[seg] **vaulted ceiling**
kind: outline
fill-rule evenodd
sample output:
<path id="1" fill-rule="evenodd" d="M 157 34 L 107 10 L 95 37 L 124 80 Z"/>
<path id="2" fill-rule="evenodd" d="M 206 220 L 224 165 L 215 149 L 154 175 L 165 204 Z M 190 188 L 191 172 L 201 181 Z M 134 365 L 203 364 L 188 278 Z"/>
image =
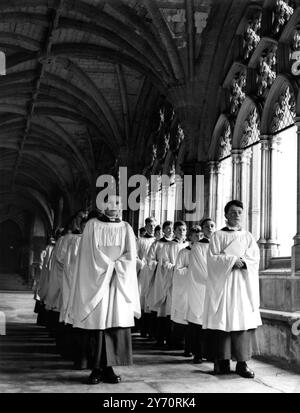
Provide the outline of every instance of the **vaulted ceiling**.
<path id="1" fill-rule="evenodd" d="M 230 62 L 228 55 L 236 29 L 250 1 L 239 0 L 7 0 L 0 0 L 0 49 L 6 54 L 6 75 L 0 77 L 0 212 L 1 220 L 13 213 L 17 215 L 23 210 L 39 211 L 45 221 L 51 223 L 60 196 L 64 197 L 66 213 L 70 213 L 83 204 L 95 189 L 95 179 L 101 173 L 108 173 L 118 159 L 122 159 L 124 164 L 138 164 L 142 170 L 141 159 L 136 159 L 148 142 L 153 113 L 165 98 L 170 102 L 186 129 L 185 134 L 189 137 L 189 125 L 197 129 L 197 137 L 202 136 L 204 152 L 208 145 L 207 139 L 210 135 L 218 114 L 217 98 L 221 80 Z M 191 131 L 187 156 L 197 155 L 198 142 Z"/>

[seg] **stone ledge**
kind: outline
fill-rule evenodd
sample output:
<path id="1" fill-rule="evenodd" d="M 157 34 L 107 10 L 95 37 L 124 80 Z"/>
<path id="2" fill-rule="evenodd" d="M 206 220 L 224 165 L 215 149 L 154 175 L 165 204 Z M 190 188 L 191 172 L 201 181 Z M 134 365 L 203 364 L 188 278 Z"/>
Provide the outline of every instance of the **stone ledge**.
<path id="1" fill-rule="evenodd" d="M 278 321 L 284 322 L 288 324 L 292 324 L 299 319 L 300 319 L 300 311 L 290 312 L 272 310 L 264 309 L 260 309 L 260 312 L 262 319 Z"/>

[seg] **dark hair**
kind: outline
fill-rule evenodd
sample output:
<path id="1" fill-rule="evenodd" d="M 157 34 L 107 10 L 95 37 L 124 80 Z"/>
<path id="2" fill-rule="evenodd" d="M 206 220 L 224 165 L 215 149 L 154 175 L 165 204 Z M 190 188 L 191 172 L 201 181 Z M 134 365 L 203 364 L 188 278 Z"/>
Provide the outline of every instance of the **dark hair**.
<path id="1" fill-rule="evenodd" d="M 203 225 L 207 222 L 210 221 L 214 222 L 213 219 L 212 219 L 208 217 L 209 218 L 203 218 L 205 219 L 201 220 L 200 225 L 203 229 Z"/>
<path id="2" fill-rule="evenodd" d="M 139 227 L 139 234 L 143 233 L 147 232 L 146 231 L 145 227 L 141 227 L 140 229 Z"/>
<path id="3" fill-rule="evenodd" d="M 90 211 L 87 217 L 87 221 L 91 219 L 96 218 L 98 219 L 103 215 L 101 211 L 99 210 L 94 210 Z"/>
<path id="4" fill-rule="evenodd" d="M 169 220 L 168 220 L 164 222 L 162 228 L 164 231 L 165 227 L 173 225 L 173 222 Z"/>
<path id="5" fill-rule="evenodd" d="M 175 231 L 178 227 L 183 226 L 187 227 L 186 226 L 186 223 L 185 222 L 180 220 L 181 221 L 176 221 L 174 224 L 173 230 Z"/>
<path id="6" fill-rule="evenodd" d="M 202 232 L 201 229 L 200 225 L 193 225 L 190 229 L 189 231 L 189 235 L 194 234 L 192 233 L 197 233 Z"/>
<path id="7" fill-rule="evenodd" d="M 149 224 L 151 221 L 155 221 L 155 218 L 153 217 L 149 217 L 145 219 L 145 225 Z"/>
<path id="8" fill-rule="evenodd" d="M 224 211 L 226 215 L 227 214 L 231 206 L 235 206 L 239 207 L 243 209 L 243 203 L 241 201 L 237 200 L 233 200 L 229 202 L 225 205 Z"/>
<path id="9" fill-rule="evenodd" d="M 155 228 L 154 232 L 156 232 L 161 230 L 161 226 L 159 225 L 158 224 Z"/>

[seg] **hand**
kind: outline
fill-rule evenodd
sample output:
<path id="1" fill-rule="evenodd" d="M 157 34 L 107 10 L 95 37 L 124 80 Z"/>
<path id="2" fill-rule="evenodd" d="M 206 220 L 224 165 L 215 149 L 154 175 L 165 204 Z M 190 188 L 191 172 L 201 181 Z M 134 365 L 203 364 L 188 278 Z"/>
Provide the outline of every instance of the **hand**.
<path id="1" fill-rule="evenodd" d="M 242 269 L 244 266 L 244 262 L 241 258 L 237 258 L 237 259 L 233 267 L 233 269 Z"/>

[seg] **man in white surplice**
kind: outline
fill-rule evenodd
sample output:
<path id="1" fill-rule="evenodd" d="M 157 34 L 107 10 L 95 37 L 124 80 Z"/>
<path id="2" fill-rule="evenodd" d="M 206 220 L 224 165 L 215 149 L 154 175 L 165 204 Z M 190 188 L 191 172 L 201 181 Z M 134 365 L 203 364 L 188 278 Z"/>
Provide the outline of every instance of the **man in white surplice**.
<path id="1" fill-rule="evenodd" d="M 245 378 L 254 378 L 254 373 L 247 365 L 246 361 L 250 359 L 252 354 L 251 343 L 255 329 L 261 324 L 261 320 L 259 308 L 259 251 L 256 241 L 250 232 L 241 229 L 241 224 L 244 204 L 240 201 L 234 200 L 225 205 L 225 216 L 227 220 L 227 226 L 213 234 L 209 246 L 207 260 L 208 276 L 203 317 L 203 328 L 209 329 L 211 344 L 211 356 L 215 361 L 215 374 L 225 374 L 230 372 L 230 359 L 237 360 L 236 373 Z"/>
<path id="2" fill-rule="evenodd" d="M 95 342 L 95 352 L 92 363 L 92 372 L 89 378 L 89 384 L 96 384 L 102 381 L 112 383 L 120 382 L 120 377 L 113 372 L 112 365 L 132 365 L 132 348 L 130 327 L 134 327 L 134 317 L 140 318 L 140 306 L 136 270 L 136 245 L 135 236 L 132 228 L 127 222 L 121 221 L 122 208 L 120 198 L 116 196 L 109 196 L 104 209 L 104 214 L 98 218 L 93 218 L 87 222 L 79 247 L 77 271 L 77 279 L 71 312 L 74 327 L 85 329 L 93 338 Z"/>

